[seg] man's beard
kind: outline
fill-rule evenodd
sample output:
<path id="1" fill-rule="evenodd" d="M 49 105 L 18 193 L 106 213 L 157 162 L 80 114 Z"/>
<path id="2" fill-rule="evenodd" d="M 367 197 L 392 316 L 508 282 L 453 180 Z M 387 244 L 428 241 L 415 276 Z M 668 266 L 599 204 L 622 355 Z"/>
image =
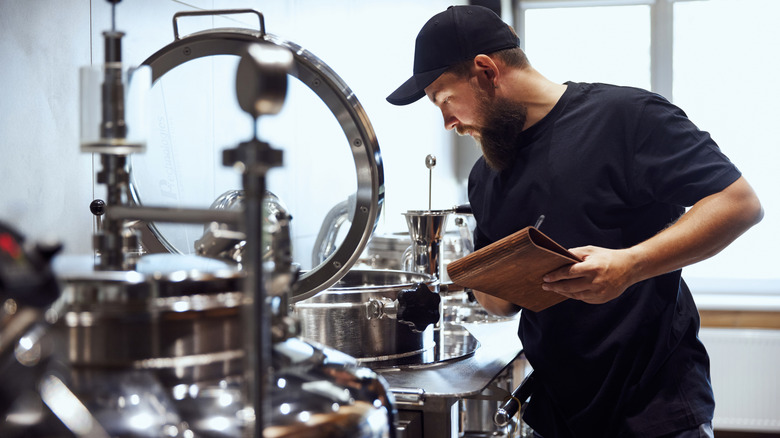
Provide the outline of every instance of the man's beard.
<path id="1" fill-rule="evenodd" d="M 492 102 L 485 92 L 476 89 L 478 102 L 478 111 L 482 116 L 481 127 L 471 126 L 458 126 L 457 130 L 458 134 L 463 135 L 470 133 L 481 148 L 484 157 L 489 167 L 496 171 L 505 170 L 515 162 L 517 155 L 517 140 L 525 124 L 527 113 L 527 109 L 524 105 L 505 98 L 495 98 Z"/>

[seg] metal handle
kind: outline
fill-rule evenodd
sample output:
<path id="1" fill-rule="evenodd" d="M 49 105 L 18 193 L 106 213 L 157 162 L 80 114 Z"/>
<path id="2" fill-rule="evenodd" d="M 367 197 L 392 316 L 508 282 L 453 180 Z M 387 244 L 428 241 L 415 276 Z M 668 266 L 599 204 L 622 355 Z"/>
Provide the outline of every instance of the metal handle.
<path id="1" fill-rule="evenodd" d="M 493 419 L 496 426 L 503 427 L 509 425 L 511 418 L 520 411 L 521 411 L 525 402 L 531 395 L 534 389 L 534 383 L 533 370 L 510 395 L 512 396 L 506 401 L 501 406 L 494 415 Z"/>
<path id="2" fill-rule="evenodd" d="M 249 13 L 258 15 L 261 36 L 265 35 L 264 17 L 261 12 L 251 9 L 222 9 L 218 10 L 187 11 L 175 13 L 173 17 L 173 27 L 175 40 L 180 40 L 177 20 L 179 17 L 190 16 L 226 15 L 235 14 L 242 14 Z"/>
<path id="3" fill-rule="evenodd" d="M 426 397 L 425 390 L 421 388 L 395 387 L 390 387 L 390 392 L 394 395 L 396 402 L 404 404 L 411 404 L 422 405 L 424 402 Z"/>
<path id="4" fill-rule="evenodd" d="M 452 212 L 456 214 L 460 214 L 471 215 L 473 214 L 472 209 L 470 203 L 465 203 L 467 204 L 463 204 L 457 205 L 452 208 Z"/>

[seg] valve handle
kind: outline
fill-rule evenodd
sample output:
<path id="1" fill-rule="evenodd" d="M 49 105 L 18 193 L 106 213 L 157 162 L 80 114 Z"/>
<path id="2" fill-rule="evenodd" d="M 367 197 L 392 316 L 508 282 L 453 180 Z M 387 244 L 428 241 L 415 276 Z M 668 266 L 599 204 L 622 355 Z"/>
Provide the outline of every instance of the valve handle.
<path id="1" fill-rule="evenodd" d="M 398 293 L 397 298 L 398 303 L 397 320 L 410 326 L 413 331 L 417 333 L 424 331 L 428 325 L 437 323 L 440 318 L 440 314 L 439 309 L 441 301 L 440 294 L 433 292 L 425 283 L 419 283 L 416 288 L 403 290 Z"/>

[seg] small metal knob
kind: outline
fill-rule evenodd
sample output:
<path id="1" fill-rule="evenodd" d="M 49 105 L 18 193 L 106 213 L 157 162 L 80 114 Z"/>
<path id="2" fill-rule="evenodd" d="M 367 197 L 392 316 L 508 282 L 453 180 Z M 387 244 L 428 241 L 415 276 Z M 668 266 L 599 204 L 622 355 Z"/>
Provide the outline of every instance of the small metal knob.
<path id="1" fill-rule="evenodd" d="M 106 208 L 106 202 L 100 199 L 95 199 L 97 200 L 93 200 L 90 204 L 90 210 L 93 215 L 97 216 L 101 216 L 105 214 Z"/>

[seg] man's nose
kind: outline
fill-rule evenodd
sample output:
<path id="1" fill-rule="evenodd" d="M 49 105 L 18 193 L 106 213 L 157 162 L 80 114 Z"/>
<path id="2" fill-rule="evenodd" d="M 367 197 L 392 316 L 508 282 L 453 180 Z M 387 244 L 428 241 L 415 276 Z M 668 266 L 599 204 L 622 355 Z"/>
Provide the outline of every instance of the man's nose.
<path id="1" fill-rule="evenodd" d="M 444 125 L 446 130 L 450 130 L 455 129 L 459 121 L 456 117 L 452 116 L 451 114 L 443 113 Z"/>

